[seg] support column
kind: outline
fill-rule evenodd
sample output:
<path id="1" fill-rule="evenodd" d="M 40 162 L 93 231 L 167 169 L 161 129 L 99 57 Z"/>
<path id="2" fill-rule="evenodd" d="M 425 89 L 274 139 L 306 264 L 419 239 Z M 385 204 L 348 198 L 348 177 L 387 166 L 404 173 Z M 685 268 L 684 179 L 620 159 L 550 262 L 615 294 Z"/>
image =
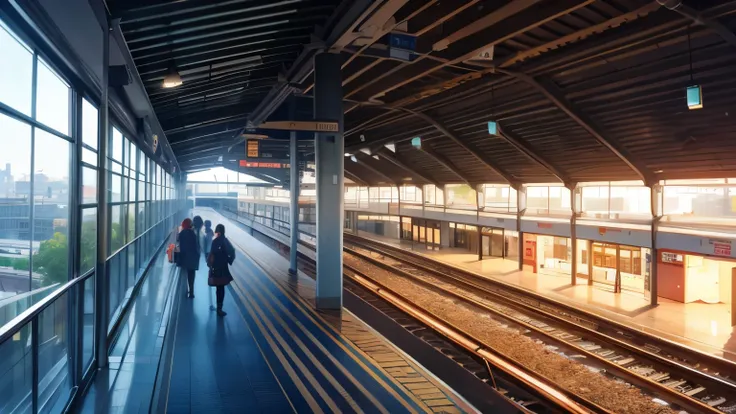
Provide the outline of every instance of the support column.
<path id="1" fill-rule="evenodd" d="M 524 245 L 523 234 L 521 230 L 521 220 L 525 212 L 526 208 L 526 187 L 522 185 L 517 188 L 517 221 L 516 226 L 518 237 L 518 266 L 519 270 L 523 270 L 524 252 Z"/>
<path id="2" fill-rule="evenodd" d="M 291 217 L 290 222 L 290 263 L 289 274 L 297 275 L 297 254 L 299 235 L 299 205 L 298 203 L 300 186 L 297 147 L 297 135 L 296 131 L 291 131 L 290 136 L 290 213 Z"/>
<path id="3" fill-rule="evenodd" d="M 658 303 L 658 259 L 657 236 L 659 223 L 662 216 L 660 203 L 661 203 L 662 186 L 658 184 L 656 184 L 650 187 L 651 199 L 652 220 L 651 231 L 651 245 L 649 263 L 650 268 L 649 279 L 650 306 L 656 306 Z"/>
<path id="4" fill-rule="evenodd" d="M 315 56 L 314 73 L 314 114 L 316 119 L 320 119 L 338 121 L 339 132 L 315 133 L 317 232 L 317 260 L 316 303 L 317 309 L 341 309 L 342 305 L 343 273 L 342 274 L 343 223 L 344 205 L 343 201 L 344 193 L 344 154 L 341 64 L 340 55 L 328 53 L 320 53 Z"/>
<path id="5" fill-rule="evenodd" d="M 571 206 L 572 211 L 570 224 L 571 226 L 571 243 L 572 247 L 571 254 L 571 284 L 576 286 L 577 270 L 577 262 L 578 264 L 577 252 L 576 220 L 579 210 L 577 202 L 577 186 L 573 186 L 570 190 Z"/>
<path id="6" fill-rule="evenodd" d="M 98 369 L 106 367 L 108 362 L 108 343 L 107 339 L 109 308 L 109 294 L 107 273 L 108 235 L 108 199 L 107 195 L 108 185 L 107 151 L 109 135 L 108 126 L 108 83 L 110 39 L 111 27 L 103 27 L 102 83 L 101 100 L 99 108 L 98 141 L 97 198 L 98 202 L 97 215 L 97 257 L 95 271 L 95 351 Z"/>

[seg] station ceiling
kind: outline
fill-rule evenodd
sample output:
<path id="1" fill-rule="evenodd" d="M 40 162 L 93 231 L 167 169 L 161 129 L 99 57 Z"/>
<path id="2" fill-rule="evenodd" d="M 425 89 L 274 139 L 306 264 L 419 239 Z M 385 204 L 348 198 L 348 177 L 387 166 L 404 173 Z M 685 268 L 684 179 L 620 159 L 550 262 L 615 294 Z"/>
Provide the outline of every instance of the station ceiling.
<path id="1" fill-rule="evenodd" d="M 345 161 L 348 178 L 373 185 L 401 182 L 421 184 L 559 182 L 641 180 L 651 184 L 661 179 L 735 177 L 736 173 L 736 111 L 732 110 L 736 97 L 736 1 L 714 0 L 485 0 L 289 0 L 277 1 L 263 0 L 107 0 L 111 16 L 120 19 L 121 29 L 158 117 L 182 168 L 191 171 L 244 158 L 244 146 L 238 138 L 249 120 L 286 119 L 287 95 L 296 95 L 302 112 L 311 107 L 311 57 L 320 48 L 339 50 L 343 60 L 346 149 L 358 162 Z M 409 62 L 388 57 L 380 42 L 392 30 L 416 35 L 416 57 Z M 686 103 L 686 87 L 694 85 L 701 85 L 704 108 L 690 111 Z M 185 82 L 177 88 L 163 89 L 163 78 L 173 65 Z M 498 122 L 498 134 L 488 134 L 488 121 Z M 312 146 L 306 139 L 300 147 L 308 158 Z M 422 149 L 412 147 L 411 138 L 422 137 Z M 288 146 L 286 141 L 272 140 L 274 150 Z M 493 47 L 491 57 L 478 56 Z M 394 142 L 395 153 L 383 146 Z"/>

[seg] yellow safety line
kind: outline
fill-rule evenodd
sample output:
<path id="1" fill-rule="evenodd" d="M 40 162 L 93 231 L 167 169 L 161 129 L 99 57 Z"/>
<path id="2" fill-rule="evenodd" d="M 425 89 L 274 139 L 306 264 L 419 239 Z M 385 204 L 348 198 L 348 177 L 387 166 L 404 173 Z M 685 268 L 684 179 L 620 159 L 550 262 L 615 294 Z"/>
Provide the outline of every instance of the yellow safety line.
<path id="1" fill-rule="evenodd" d="M 389 386 L 382 378 L 377 375 L 360 359 L 355 355 L 349 351 L 345 344 L 337 339 L 336 334 L 342 337 L 352 348 L 371 360 L 372 358 L 354 345 L 351 341 L 339 332 L 328 330 L 315 320 L 313 316 L 313 311 L 310 304 L 300 296 L 284 288 L 278 281 L 274 280 L 277 287 L 289 297 L 303 303 L 308 311 L 303 313 L 314 322 L 317 327 L 325 333 L 357 363 L 370 375 L 395 397 L 411 412 L 413 408 L 400 396 L 394 388 Z M 405 386 L 388 373 L 386 373 L 393 383 L 406 392 L 404 394 L 414 401 L 419 407 L 423 407 L 427 413 L 432 413 L 431 409 L 423 402 L 417 398 L 414 394 L 408 391 Z M 237 243 L 233 241 L 233 244 L 237 245 L 244 254 L 250 258 L 251 262 L 272 279 L 274 279 L 250 254 Z M 377 368 L 383 371 L 379 366 Z"/>
<path id="2" fill-rule="evenodd" d="M 277 288 L 287 295 L 293 301 L 295 300 L 303 304 L 307 311 L 303 313 L 321 330 L 326 334 L 358 364 L 365 371 L 406 407 L 408 411 L 413 411 L 412 407 L 408 404 L 406 400 L 400 396 L 398 392 L 372 370 L 367 365 L 364 361 L 348 350 L 347 346 L 341 341 L 337 339 L 337 335 L 343 338 L 349 345 L 355 351 L 369 360 L 376 361 L 360 349 L 346 337 L 334 329 L 327 329 L 315 320 L 314 316 L 319 317 L 314 311 L 311 305 L 303 298 L 294 292 L 286 289 L 264 269 L 262 265 L 238 243 L 229 238 L 229 240 L 235 245 L 249 258 L 252 263 L 256 266 L 273 281 Z M 395 386 L 402 390 L 404 395 L 408 397 L 427 413 L 434 413 L 423 401 L 419 399 L 395 378 L 378 365 L 374 365 L 375 368 L 383 372 Z M 233 221 L 228 218 L 215 211 L 215 213 L 228 220 Z M 237 231 L 242 231 L 246 235 L 248 234 L 236 226 Z"/>
<path id="3" fill-rule="evenodd" d="M 287 371 L 290 372 L 290 376 L 304 397 L 310 401 L 310 406 L 314 412 L 320 412 L 322 411 L 314 399 L 304 386 L 284 357 L 281 351 L 274 342 L 273 339 L 277 341 L 286 349 L 291 359 L 333 412 L 338 413 L 340 412 L 335 403 L 332 399 L 320 385 L 311 373 L 304 365 L 300 359 L 296 356 L 280 334 L 276 332 L 272 324 L 266 318 L 262 323 L 254 312 L 253 305 L 248 299 L 239 285 L 236 282 L 233 290 L 237 293 L 247 310 L 256 323 L 261 332 L 268 341 L 270 346 L 279 357 L 280 361 Z M 263 322 L 269 327 L 270 331 L 264 328 Z M 274 338 L 269 337 L 270 333 Z"/>
<path id="4" fill-rule="evenodd" d="M 298 319 L 290 312 L 285 307 L 275 296 L 264 287 L 261 281 L 246 269 L 247 273 L 251 275 L 255 281 L 259 286 L 251 290 L 263 300 L 265 305 L 270 309 L 273 314 L 283 321 L 275 310 L 270 304 L 266 302 L 267 298 L 261 292 L 265 292 L 277 302 L 277 306 L 298 326 L 301 331 L 305 333 L 308 337 L 338 368 L 380 411 L 388 414 L 389 412 L 343 365 L 336 359 L 332 353 L 328 351 Z M 331 383 L 343 391 L 345 391 L 328 372 L 325 371 L 320 364 L 320 371 L 329 378 Z M 361 411 L 360 407 L 350 398 L 349 400 L 350 404 L 357 412 Z M 296 337 L 288 326 L 283 323 L 282 324 L 301 345 L 301 341 Z M 348 392 L 341 392 L 347 396 Z M 312 355 L 308 350 L 304 351 Z M 315 360 L 315 365 L 319 362 Z"/>

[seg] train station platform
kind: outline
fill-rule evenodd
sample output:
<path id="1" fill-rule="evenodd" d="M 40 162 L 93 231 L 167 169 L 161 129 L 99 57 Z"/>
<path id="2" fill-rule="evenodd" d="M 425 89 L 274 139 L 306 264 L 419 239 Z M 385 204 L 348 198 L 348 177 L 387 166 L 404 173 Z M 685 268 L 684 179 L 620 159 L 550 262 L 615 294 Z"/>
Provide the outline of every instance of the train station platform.
<path id="1" fill-rule="evenodd" d="M 627 292 L 617 294 L 607 290 L 585 284 L 570 285 L 570 276 L 565 277 L 518 270 L 518 262 L 499 258 L 485 258 L 479 262 L 477 255 L 458 248 L 443 248 L 439 251 L 422 248 L 418 244 L 360 231 L 359 236 L 411 251 L 446 264 L 504 283 L 522 288 L 532 293 L 542 295 L 590 313 L 707 353 L 736 361 L 736 327 L 730 327 L 729 305 L 723 304 L 690 303 L 686 304 L 660 298 L 658 306 L 653 306 L 643 297 Z"/>
<path id="2" fill-rule="evenodd" d="M 195 299 L 187 299 L 185 283 L 174 266 L 159 256 L 149 279 L 144 284 L 111 355 L 109 367 L 99 374 L 85 400 L 82 412 L 160 412 L 179 413 L 202 412 L 372 412 L 397 413 L 404 412 L 477 412 L 456 393 L 347 310 L 339 314 L 316 312 L 313 307 L 314 281 L 304 275 L 288 276 L 288 261 L 225 218 L 211 211 L 197 211 L 202 217 L 227 226 L 227 235 L 236 247 L 236 260 L 232 267 L 234 281 L 227 290 L 224 305 L 227 316 L 219 317 L 211 310 L 215 292 L 207 286 L 206 266 L 201 261 L 195 284 Z"/>

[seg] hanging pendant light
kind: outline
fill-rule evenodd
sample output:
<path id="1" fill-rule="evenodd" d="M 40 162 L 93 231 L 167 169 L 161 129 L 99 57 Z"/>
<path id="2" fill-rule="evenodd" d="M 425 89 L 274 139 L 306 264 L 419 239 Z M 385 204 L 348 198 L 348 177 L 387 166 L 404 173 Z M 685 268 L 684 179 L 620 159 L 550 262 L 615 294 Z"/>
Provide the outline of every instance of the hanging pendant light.
<path id="1" fill-rule="evenodd" d="M 173 62 L 170 66 L 168 71 L 163 81 L 163 88 L 173 88 L 179 86 L 183 83 L 182 79 L 176 68 Z"/>

